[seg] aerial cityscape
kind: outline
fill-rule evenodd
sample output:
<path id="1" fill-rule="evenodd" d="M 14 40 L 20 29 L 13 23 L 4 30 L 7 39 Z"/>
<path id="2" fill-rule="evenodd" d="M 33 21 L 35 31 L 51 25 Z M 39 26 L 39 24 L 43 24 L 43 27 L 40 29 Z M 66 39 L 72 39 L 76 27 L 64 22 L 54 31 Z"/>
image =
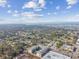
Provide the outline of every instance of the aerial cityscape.
<path id="1" fill-rule="evenodd" d="M 0 0 L 0 59 L 79 59 L 79 0 Z"/>

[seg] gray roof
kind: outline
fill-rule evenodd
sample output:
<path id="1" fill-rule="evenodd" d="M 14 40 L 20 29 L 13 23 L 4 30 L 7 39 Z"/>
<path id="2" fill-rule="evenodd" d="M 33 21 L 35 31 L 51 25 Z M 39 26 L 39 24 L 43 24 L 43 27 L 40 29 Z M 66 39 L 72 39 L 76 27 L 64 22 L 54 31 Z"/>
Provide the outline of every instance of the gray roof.
<path id="1" fill-rule="evenodd" d="M 51 50 L 49 49 L 51 48 L 44 47 L 46 48 L 44 48 L 36 53 L 39 53 L 41 56 L 42 57 Z"/>
<path id="2" fill-rule="evenodd" d="M 49 52 L 43 57 L 41 58 L 44 59 L 71 59 L 71 57 L 66 56 L 58 53 L 56 52 L 51 51 Z"/>

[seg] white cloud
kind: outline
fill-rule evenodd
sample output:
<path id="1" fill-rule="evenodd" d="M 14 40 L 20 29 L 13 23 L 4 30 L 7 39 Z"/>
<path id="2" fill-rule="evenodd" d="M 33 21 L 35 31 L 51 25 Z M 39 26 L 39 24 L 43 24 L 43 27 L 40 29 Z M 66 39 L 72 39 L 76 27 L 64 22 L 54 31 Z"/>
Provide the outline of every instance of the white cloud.
<path id="1" fill-rule="evenodd" d="M 72 8 L 72 6 L 78 3 L 78 0 L 66 0 L 68 5 L 66 9 L 68 9 Z"/>
<path id="2" fill-rule="evenodd" d="M 52 13 L 55 15 L 57 15 L 57 12 Z"/>
<path id="3" fill-rule="evenodd" d="M 12 11 L 10 10 L 7 11 L 8 13 L 12 13 Z"/>
<path id="4" fill-rule="evenodd" d="M 69 5 L 73 5 L 77 3 L 79 1 L 77 0 L 66 0 L 68 4 Z"/>
<path id="5" fill-rule="evenodd" d="M 78 17 L 79 17 L 79 14 L 75 15 Z"/>
<path id="6" fill-rule="evenodd" d="M 12 14 L 12 16 L 17 17 L 20 15 L 18 14 Z"/>
<path id="7" fill-rule="evenodd" d="M 41 11 L 41 9 L 45 7 L 45 0 L 32 0 L 24 4 L 23 8 L 22 6 L 23 9 L 27 8 L 31 8 L 36 11 Z"/>
<path id="8" fill-rule="evenodd" d="M 33 10 L 35 11 L 42 11 L 43 9 L 36 8 L 36 9 Z"/>
<path id="9" fill-rule="evenodd" d="M 56 6 L 56 10 L 59 10 L 60 8 L 60 6 Z"/>
<path id="10" fill-rule="evenodd" d="M 20 14 L 18 10 L 13 10 L 15 11 L 10 10 L 6 11 L 13 16 L 16 17 L 20 16 Z"/>
<path id="11" fill-rule="evenodd" d="M 68 5 L 66 9 L 69 9 L 73 7 L 69 5 L 69 7 Z"/>
<path id="12" fill-rule="evenodd" d="M 17 10 L 11 11 L 13 10 L 8 10 L 7 13 L 8 13 L 15 17 L 19 17 L 24 18 L 22 17 L 33 18 L 42 17 L 43 15 L 44 14 L 35 13 L 34 11 L 26 12 L 20 12 Z"/>
<path id="13" fill-rule="evenodd" d="M 52 14 L 48 12 L 47 15 L 51 15 Z"/>
<path id="14" fill-rule="evenodd" d="M 21 13 L 22 18 L 23 17 L 34 18 L 44 16 L 41 14 L 37 14 L 33 12 L 25 12 Z"/>
<path id="15" fill-rule="evenodd" d="M 36 6 L 35 2 L 34 1 L 30 1 L 30 2 L 24 4 L 23 8 L 35 8 Z"/>
<path id="16" fill-rule="evenodd" d="M 41 8 L 42 6 L 42 9 L 45 5 L 45 0 L 39 0 L 38 4 L 39 4 Z"/>
<path id="17" fill-rule="evenodd" d="M 7 5 L 7 0 L 0 0 L 0 5 L 1 7 L 5 7 L 6 3 Z"/>
<path id="18" fill-rule="evenodd" d="M 18 13 L 18 10 L 14 10 L 14 13 Z"/>
<path id="19" fill-rule="evenodd" d="M 68 16 L 63 19 L 67 20 L 65 21 L 76 22 L 78 21 L 79 23 L 79 14 L 76 15 Z"/>
<path id="20" fill-rule="evenodd" d="M 10 8 L 12 6 L 8 4 L 7 7 Z"/>

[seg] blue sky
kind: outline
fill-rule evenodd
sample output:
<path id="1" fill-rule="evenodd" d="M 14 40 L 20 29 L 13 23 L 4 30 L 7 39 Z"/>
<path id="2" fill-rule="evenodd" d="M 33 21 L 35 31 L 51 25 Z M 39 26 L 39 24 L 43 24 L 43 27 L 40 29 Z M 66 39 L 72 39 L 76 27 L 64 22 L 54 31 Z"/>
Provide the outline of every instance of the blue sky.
<path id="1" fill-rule="evenodd" d="M 43 22 L 41 23 L 45 22 L 43 23 L 48 22 L 78 22 L 79 20 L 79 0 L 0 0 L 0 24 L 11 23 L 40 23 Z"/>

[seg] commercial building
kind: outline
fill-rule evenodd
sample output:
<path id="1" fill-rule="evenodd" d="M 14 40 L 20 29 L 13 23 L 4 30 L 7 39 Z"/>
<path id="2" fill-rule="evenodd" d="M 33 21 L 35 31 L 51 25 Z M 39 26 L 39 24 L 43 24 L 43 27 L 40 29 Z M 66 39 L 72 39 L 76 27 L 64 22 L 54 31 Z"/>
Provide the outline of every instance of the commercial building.
<path id="1" fill-rule="evenodd" d="M 43 55 L 42 59 L 71 59 L 71 57 L 66 56 L 58 53 L 56 52 L 51 51 L 49 52 L 44 56 Z"/>

